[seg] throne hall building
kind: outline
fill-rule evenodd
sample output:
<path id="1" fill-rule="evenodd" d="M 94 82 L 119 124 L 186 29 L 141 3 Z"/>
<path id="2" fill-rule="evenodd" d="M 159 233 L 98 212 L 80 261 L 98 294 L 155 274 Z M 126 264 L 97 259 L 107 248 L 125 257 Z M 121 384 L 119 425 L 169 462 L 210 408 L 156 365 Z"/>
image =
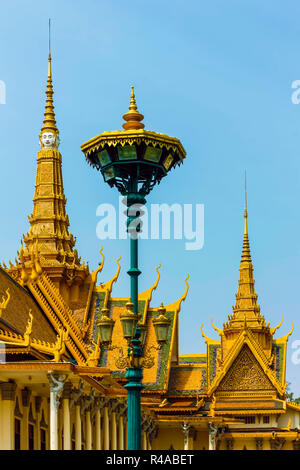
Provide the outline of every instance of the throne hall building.
<path id="1" fill-rule="evenodd" d="M 115 366 L 116 349 L 126 350 L 126 342 L 123 337 L 120 316 L 126 310 L 129 297 L 117 298 L 112 295 L 120 271 L 120 253 L 116 253 L 116 260 L 107 261 L 116 264 L 116 272 L 112 279 L 103 279 L 102 270 L 105 258 L 101 248 L 99 267 L 94 271 L 83 261 L 75 247 L 75 239 L 70 231 L 62 175 L 62 156 L 59 150 L 59 132 L 54 114 L 51 57 L 49 52 L 45 113 L 40 135 L 41 148 L 37 154 L 36 181 L 28 231 L 23 237 L 14 261 L 0 268 L 0 449 L 124 450 L 127 446 L 127 397 L 125 373 Z M 286 397 L 286 361 L 287 343 L 293 329 L 283 337 L 277 334 L 281 324 L 272 326 L 260 311 L 255 290 L 248 232 L 247 201 L 245 197 L 244 230 L 237 292 L 233 311 L 219 329 L 211 320 L 218 339 L 206 337 L 204 324 L 200 328 L 206 345 L 206 354 L 179 355 L 179 314 L 189 289 L 188 278 L 172 304 L 161 306 L 153 306 L 150 299 L 160 280 L 159 266 L 154 273 L 153 285 L 139 295 L 140 324 L 145 327 L 144 349 L 157 344 L 152 320 L 163 309 L 170 322 L 167 341 L 161 349 L 153 349 L 154 366 L 143 371 L 142 414 L 142 444 L 144 450 L 216 450 L 300 450 L 300 406 L 288 401 Z M 99 320 L 103 310 L 115 323 L 112 339 L 113 350 L 103 349 L 99 339 Z"/>

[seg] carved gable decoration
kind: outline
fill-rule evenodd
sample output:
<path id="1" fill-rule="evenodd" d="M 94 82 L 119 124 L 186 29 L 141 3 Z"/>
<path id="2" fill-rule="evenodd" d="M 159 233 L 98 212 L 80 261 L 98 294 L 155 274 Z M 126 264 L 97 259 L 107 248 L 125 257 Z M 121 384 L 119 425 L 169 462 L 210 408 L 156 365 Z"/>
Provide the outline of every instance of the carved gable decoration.
<path id="1" fill-rule="evenodd" d="M 274 390 L 274 387 L 251 351 L 248 346 L 244 345 L 239 354 L 236 358 L 218 387 L 218 391 L 246 391 L 269 390 Z"/>

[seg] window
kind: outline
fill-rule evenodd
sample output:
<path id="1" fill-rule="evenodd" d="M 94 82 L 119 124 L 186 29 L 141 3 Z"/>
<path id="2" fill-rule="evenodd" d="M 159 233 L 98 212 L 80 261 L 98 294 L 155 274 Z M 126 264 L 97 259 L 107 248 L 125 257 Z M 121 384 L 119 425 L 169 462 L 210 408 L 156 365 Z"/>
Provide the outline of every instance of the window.
<path id="1" fill-rule="evenodd" d="M 34 426 L 31 424 L 29 424 L 28 427 L 28 449 L 30 450 L 34 450 Z"/>
<path id="2" fill-rule="evenodd" d="M 268 416 L 263 416 L 263 423 L 265 424 L 269 424 L 270 420 L 270 417 Z"/>
<path id="3" fill-rule="evenodd" d="M 15 450 L 20 450 L 20 446 L 21 428 L 21 423 L 19 419 L 15 419 L 15 447 L 14 445 Z"/>
<path id="4" fill-rule="evenodd" d="M 45 429 L 41 429 L 40 432 L 40 446 L 41 450 L 46 450 L 46 431 Z"/>
<path id="5" fill-rule="evenodd" d="M 245 424 L 255 424 L 255 416 L 246 416 L 245 419 Z"/>

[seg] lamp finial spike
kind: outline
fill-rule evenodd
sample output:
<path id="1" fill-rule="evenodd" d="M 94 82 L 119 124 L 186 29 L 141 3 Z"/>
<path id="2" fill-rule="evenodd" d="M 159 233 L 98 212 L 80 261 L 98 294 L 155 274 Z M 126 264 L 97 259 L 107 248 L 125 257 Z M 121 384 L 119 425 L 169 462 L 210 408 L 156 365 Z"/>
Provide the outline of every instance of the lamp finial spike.
<path id="1" fill-rule="evenodd" d="M 123 118 L 126 122 L 122 124 L 122 127 L 126 130 L 137 130 L 142 129 L 146 126 L 141 122 L 144 118 L 142 114 L 138 112 L 137 104 L 136 103 L 134 90 L 134 86 L 131 86 L 131 93 L 130 100 L 129 109 L 127 113 L 123 115 Z"/>

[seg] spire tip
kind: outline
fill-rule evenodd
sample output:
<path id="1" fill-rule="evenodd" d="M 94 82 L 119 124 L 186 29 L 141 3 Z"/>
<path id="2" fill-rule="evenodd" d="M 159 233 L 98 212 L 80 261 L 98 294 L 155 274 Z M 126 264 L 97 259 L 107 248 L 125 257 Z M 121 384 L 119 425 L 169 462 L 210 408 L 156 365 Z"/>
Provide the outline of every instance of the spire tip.
<path id="1" fill-rule="evenodd" d="M 134 90 L 134 86 L 131 86 L 131 93 L 130 100 L 129 109 L 127 113 L 123 115 L 123 118 L 126 122 L 122 124 L 122 127 L 126 130 L 135 130 L 142 129 L 146 126 L 141 122 L 144 118 L 142 114 L 138 112 L 138 110 L 135 98 Z"/>

